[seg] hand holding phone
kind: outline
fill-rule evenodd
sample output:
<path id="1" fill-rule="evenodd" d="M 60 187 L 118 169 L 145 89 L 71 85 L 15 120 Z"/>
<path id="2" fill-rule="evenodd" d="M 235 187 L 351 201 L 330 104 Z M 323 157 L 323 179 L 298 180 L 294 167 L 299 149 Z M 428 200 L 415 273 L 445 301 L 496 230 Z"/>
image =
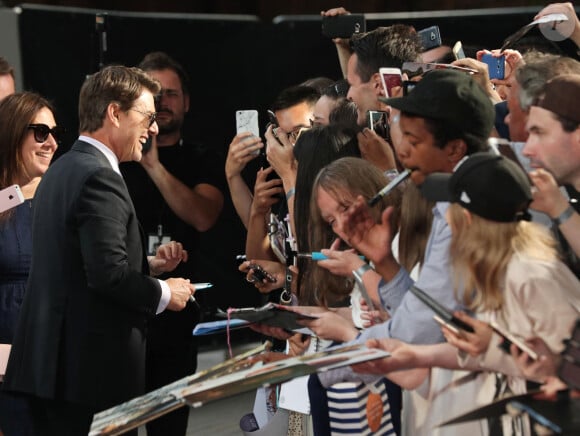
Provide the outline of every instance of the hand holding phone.
<path id="1" fill-rule="evenodd" d="M 494 332 L 501 336 L 503 340 L 499 345 L 502 350 L 508 354 L 511 354 L 510 347 L 513 344 L 521 351 L 525 352 L 531 360 L 536 361 L 539 357 L 536 352 L 526 345 L 524 341 L 519 339 L 511 333 L 506 329 L 502 327 L 493 320 L 490 325 Z"/>
<path id="2" fill-rule="evenodd" d="M 434 48 L 441 46 L 442 42 L 439 27 L 437 26 L 431 26 L 417 32 L 421 40 L 423 51 L 427 51 Z"/>
<path id="3" fill-rule="evenodd" d="M 466 57 L 463 49 L 461 41 L 457 41 L 454 45 L 452 49 L 453 54 L 456 60 L 458 60 L 462 59 Z"/>
<path id="4" fill-rule="evenodd" d="M 366 32 L 366 20 L 364 14 L 342 14 L 344 15 L 328 16 L 322 16 L 322 34 L 330 38 L 350 38 L 353 34 Z"/>
<path id="5" fill-rule="evenodd" d="M 276 282 L 276 278 L 262 268 L 260 265 L 252 263 L 248 265 L 248 270 L 252 269 L 252 278 L 256 281 L 261 283 L 265 280 L 271 283 L 275 283 Z"/>
<path id="6" fill-rule="evenodd" d="M 496 79 L 503 80 L 505 76 L 505 54 L 498 57 L 494 56 L 490 53 L 485 53 L 481 58 L 482 62 L 488 65 L 488 71 L 490 79 Z"/>
<path id="7" fill-rule="evenodd" d="M 367 120 L 369 129 L 376 132 L 380 137 L 391 143 L 390 130 L 388 119 L 388 113 L 384 111 L 367 111 Z"/>
<path id="8" fill-rule="evenodd" d="M 402 86 L 402 76 L 400 68 L 380 68 L 379 72 L 382 84 L 386 97 L 393 97 L 393 88 Z"/>

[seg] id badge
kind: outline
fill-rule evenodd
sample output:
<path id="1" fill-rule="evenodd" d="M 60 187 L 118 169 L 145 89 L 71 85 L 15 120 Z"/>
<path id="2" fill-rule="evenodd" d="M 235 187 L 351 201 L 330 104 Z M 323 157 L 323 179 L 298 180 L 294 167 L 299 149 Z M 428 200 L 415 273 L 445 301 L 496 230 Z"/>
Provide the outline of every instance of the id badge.
<path id="1" fill-rule="evenodd" d="M 157 248 L 161 245 L 167 243 L 171 242 L 171 236 L 168 234 L 164 234 L 162 225 L 158 225 L 158 229 L 157 233 L 148 233 L 147 256 L 155 256 Z"/>

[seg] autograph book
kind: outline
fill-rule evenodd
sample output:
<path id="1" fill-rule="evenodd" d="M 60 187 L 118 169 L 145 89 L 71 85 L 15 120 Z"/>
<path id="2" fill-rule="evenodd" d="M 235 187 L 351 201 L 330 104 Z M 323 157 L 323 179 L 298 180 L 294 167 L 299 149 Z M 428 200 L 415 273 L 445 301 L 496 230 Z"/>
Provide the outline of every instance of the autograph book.
<path id="1" fill-rule="evenodd" d="M 231 308 L 228 310 L 230 319 L 238 319 L 253 323 L 260 323 L 275 327 L 280 327 L 289 330 L 296 330 L 304 327 L 296 322 L 299 320 L 317 319 L 317 315 L 310 315 L 293 311 L 287 306 L 274 303 L 267 303 L 266 305 L 256 308 Z M 217 316 L 227 318 L 227 313 L 223 312 L 218 312 Z"/>
<path id="2" fill-rule="evenodd" d="M 203 372 L 184 378 L 166 386 L 99 413 L 94 416 L 89 436 L 106 435 L 117 435 L 138 427 L 184 405 L 199 407 L 208 402 L 228 397 L 260 387 L 285 381 L 294 378 L 353 364 L 386 357 L 391 354 L 382 350 L 366 348 L 363 344 L 337 347 L 317 353 L 295 357 L 289 357 L 282 353 L 262 353 L 264 346 L 259 350 L 254 350 L 218 365 Z"/>

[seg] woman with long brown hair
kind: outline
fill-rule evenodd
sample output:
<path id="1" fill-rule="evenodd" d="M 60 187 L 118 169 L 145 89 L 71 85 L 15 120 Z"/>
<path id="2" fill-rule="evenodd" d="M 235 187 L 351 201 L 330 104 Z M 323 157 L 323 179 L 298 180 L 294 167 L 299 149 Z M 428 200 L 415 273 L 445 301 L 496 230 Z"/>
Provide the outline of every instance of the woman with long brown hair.
<path id="1" fill-rule="evenodd" d="M 12 185 L 18 184 L 25 200 L 22 204 L 0 214 L 0 344 L 11 344 L 26 286 L 32 251 L 32 211 L 34 195 L 42 176 L 46 171 L 57 148 L 58 135 L 63 131 L 56 125 L 52 105 L 38 94 L 26 92 L 11 95 L 0 101 L 0 190 Z M 0 430 L 6 436 L 31 434 L 30 420 L 25 402 L 0 391 Z"/>

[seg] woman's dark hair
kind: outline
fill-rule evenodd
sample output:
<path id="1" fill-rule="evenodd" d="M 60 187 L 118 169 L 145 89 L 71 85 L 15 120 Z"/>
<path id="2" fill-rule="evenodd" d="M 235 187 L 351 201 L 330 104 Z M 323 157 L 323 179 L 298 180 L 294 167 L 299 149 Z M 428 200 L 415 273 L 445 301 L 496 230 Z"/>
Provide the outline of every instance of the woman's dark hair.
<path id="1" fill-rule="evenodd" d="M 298 247 L 301 252 L 310 252 L 309 241 L 309 229 L 310 201 L 313 183 L 319 171 L 328 164 L 342 157 L 351 156 L 360 157 L 357 139 L 354 131 L 336 126 L 322 126 L 303 131 L 300 135 L 294 147 L 294 155 L 298 162 L 298 166 L 296 182 L 296 194 L 294 206 L 294 218 Z M 297 286 L 300 303 L 312 301 L 305 295 L 302 299 L 303 290 L 301 285 L 310 265 L 308 261 L 299 258 L 298 265 L 299 272 Z M 329 245 L 332 240 L 333 236 L 329 235 Z"/>

